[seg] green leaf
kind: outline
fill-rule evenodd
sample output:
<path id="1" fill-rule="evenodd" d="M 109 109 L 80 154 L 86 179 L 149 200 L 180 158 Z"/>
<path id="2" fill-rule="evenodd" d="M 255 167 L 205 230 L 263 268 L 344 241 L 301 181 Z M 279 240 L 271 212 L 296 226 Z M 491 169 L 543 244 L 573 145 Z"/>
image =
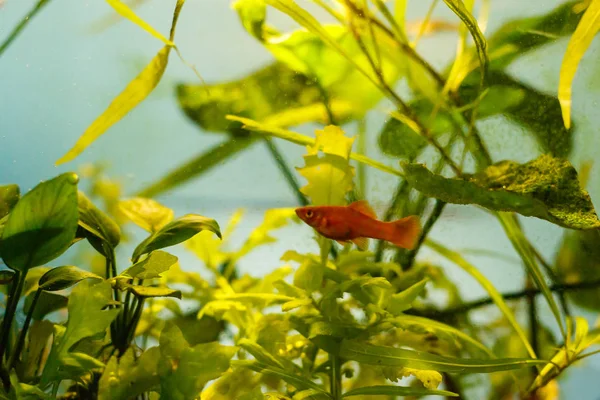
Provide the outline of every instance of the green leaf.
<path id="1" fill-rule="evenodd" d="M 123 118 L 139 104 L 152 92 L 159 82 L 167 66 L 169 54 L 171 50 L 171 46 L 165 45 L 157 54 L 138 76 L 128 84 L 126 88 L 114 99 L 108 107 L 86 130 L 68 152 L 55 162 L 57 166 L 73 160 L 103 134 L 112 126 Z"/>
<path id="2" fill-rule="evenodd" d="M 292 385 L 298 389 L 305 390 L 313 389 L 320 393 L 326 394 L 329 399 L 331 396 L 316 384 L 302 376 L 292 374 L 287 371 L 255 361 L 232 361 L 232 367 L 247 368 L 259 373 L 276 377 Z"/>
<path id="3" fill-rule="evenodd" d="M 547 220 L 561 226 L 574 229 L 592 229 L 600 227 L 600 223 L 587 192 L 579 186 L 576 171 L 567 160 L 558 159 L 548 155 L 543 155 L 538 158 L 525 164 L 520 164 L 510 161 L 499 162 L 474 175 L 464 175 L 462 179 L 456 178 L 450 179 L 432 173 L 420 164 L 403 164 L 408 182 L 415 188 L 427 196 L 437 198 L 448 203 L 459 204 L 476 204 L 492 210 L 501 211 L 510 211 Z"/>
<path id="4" fill-rule="evenodd" d="M 304 290 L 309 294 L 320 289 L 322 284 L 323 278 L 323 267 L 320 265 L 310 260 L 305 260 L 302 264 L 297 270 L 294 276 L 294 285 L 299 288 Z"/>
<path id="5" fill-rule="evenodd" d="M 22 198 L 10 213 L 3 232 L 0 244 L 0 252 L 5 263 L 14 270 L 26 271 L 30 268 L 44 264 L 62 254 L 71 244 L 76 235 L 78 217 L 77 204 L 77 185 L 79 178 L 73 173 L 65 173 L 55 178 L 39 184 Z"/>
<path id="6" fill-rule="evenodd" d="M 275 357 L 268 352 L 261 346 L 255 342 L 245 338 L 238 341 L 237 345 L 245 350 L 249 353 L 259 362 L 263 364 L 277 368 L 285 369 L 284 364 Z"/>
<path id="7" fill-rule="evenodd" d="M 481 69 L 481 86 L 483 86 L 486 77 L 489 61 L 487 50 L 487 44 L 484 36 L 480 30 L 477 20 L 473 16 L 466 8 L 462 0 L 443 0 L 446 4 L 463 22 L 468 29 L 476 45 Z"/>
<path id="8" fill-rule="evenodd" d="M 303 187 L 299 189 L 310 198 L 313 205 L 346 205 L 346 194 L 352 189 L 353 183 L 354 169 L 349 163 L 349 156 L 354 138 L 347 138 L 341 128 L 329 125 L 323 130 L 316 130 L 316 140 L 314 146 L 308 148 L 308 154 L 304 156 L 305 166 L 297 170 L 309 182 Z M 324 154 L 319 156 L 319 150 Z"/>
<path id="9" fill-rule="evenodd" d="M 565 234 L 554 263 L 558 281 L 567 284 L 573 284 L 589 282 L 596 282 L 600 281 L 600 238 L 599 231 L 577 231 L 565 232 Z M 571 301 L 578 306 L 591 311 L 598 311 L 600 308 L 600 290 L 597 288 L 588 288 L 584 290 L 573 290 L 565 293 Z"/>
<path id="10" fill-rule="evenodd" d="M 585 53 L 600 29 L 600 0 L 591 0 L 568 44 L 561 67 L 558 91 L 558 98 L 560 102 L 565 127 L 569 130 L 571 123 L 571 92 L 572 82 L 574 78 L 579 64 Z"/>
<path id="11" fill-rule="evenodd" d="M 113 249 L 119 244 L 121 235 L 119 226 L 106 214 L 100 210 L 87 198 L 83 192 L 79 191 L 78 192 L 79 225 L 109 245 Z"/>
<path id="12" fill-rule="evenodd" d="M 433 390 L 437 389 L 437 388 L 443 379 L 442 375 L 437 371 L 406 368 L 385 367 L 381 369 L 387 379 L 393 382 L 399 382 L 402 378 L 411 376 L 412 375 L 420 381 L 426 389 Z"/>
<path id="13" fill-rule="evenodd" d="M 68 297 L 56 293 L 41 291 L 32 315 L 33 320 L 43 320 L 48 314 L 67 307 L 68 303 Z M 23 312 L 29 314 L 36 292 L 32 292 L 26 297 Z"/>
<path id="14" fill-rule="evenodd" d="M 0 285 L 5 285 L 9 284 L 13 281 L 15 273 L 14 271 L 10 270 L 1 270 L 0 273 Z"/>
<path id="15" fill-rule="evenodd" d="M 53 398 L 38 387 L 20 382 L 15 371 L 11 371 L 10 376 L 10 381 L 15 395 L 17 400 L 49 400 Z"/>
<path id="16" fill-rule="evenodd" d="M 0 218 L 2 218 L 9 214 L 9 213 L 14 207 L 20 199 L 20 191 L 19 186 L 15 184 L 7 185 L 0 186 Z"/>
<path id="17" fill-rule="evenodd" d="M 143 352 L 136 360 L 132 349 L 128 349 L 123 356 L 119 358 L 114 356 L 109 360 L 103 373 L 99 381 L 98 396 L 98 400 L 128 400 L 159 385 L 160 381 L 158 374 L 158 370 L 160 358 L 160 351 L 158 347 L 153 347 Z"/>
<path id="18" fill-rule="evenodd" d="M 208 387 L 203 390 L 201 396 L 201 400 L 229 400 L 233 399 L 240 400 L 264 400 L 264 397 L 260 389 L 258 376 L 254 374 L 250 370 L 237 368 L 224 374 Z"/>
<path id="19" fill-rule="evenodd" d="M 120 275 L 144 280 L 147 279 L 152 279 L 161 277 L 161 273 L 168 271 L 172 265 L 177 262 L 178 258 L 166 252 L 158 250 L 150 253 L 147 257 L 125 270 Z"/>
<path id="20" fill-rule="evenodd" d="M 507 319 L 521 340 L 527 351 L 531 357 L 536 358 L 536 355 L 528 339 L 526 334 L 518 323 L 513 313 L 504 300 L 501 294 L 493 285 L 476 267 L 472 265 L 458 253 L 446 248 L 440 244 L 427 238 L 426 242 L 427 246 L 453 262 L 474 278 L 486 291 L 490 296 L 496 305 Z"/>
<path id="21" fill-rule="evenodd" d="M 125 4 L 118 0 L 106 0 L 109 5 L 118 13 L 122 16 L 128 19 L 135 24 L 153 36 L 161 41 L 168 46 L 176 46 L 171 40 L 169 40 L 156 30 L 150 25 L 138 16 Z"/>
<path id="22" fill-rule="evenodd" d="M 47 320 L 34 320 L 28 332 L 28 345 L 21 355 L 23 368 L 21 377 L 25 380 L 29 381 L 38 375 L 38 371 L 41 365 L 41 360 L 45 355 L 49 340 L 53 332 L 53 324 Z M 50 293 L 46 294 L 55 295 Z"/>
<path id="23" fill-rule="evenodd" d="M 173 210 L 164 206 L 153 199 L 141 197 L 136 197 L 118 202 L 119 210 L 134 223 L 143 229 L 151 233 L 155 232 L 160 229 L 173 220 L 174 215 Z"/>
<path id="24" fill-rule="evenodd" d="M 575 12 L 575 5 L 580 1 L 570 1 L 559 5 L 551 11 L 544 15 L 514 19 L 505 23 L 491 35 L 488 37 L 489 53 L 491 61 L 491 69 L 501 70 L 508 66 L 514 60 L 549 43 L 553 42 L 566 35 L 570 35 L 576 28 L 583 14 Z"/>
<path id="25" fill-rule="evenodd" d="M 309 298 L 304 298 L 302 299 L 298 299 L 287 302 L 282 305 L 282 311 L 286 312 L 300 307 L 307 306 L 312 304 L 312 300 Z"/>
<path id="26" fill-rule="evenodd" d="M 428 278 L 425 278 L 407 289 L 393 295 L 390 298 L 388 306 L 386 310 L 396 316 L 409 309 L 412 308 L 412 304 L 416 299 L 423 291 L 427 282 L 428 282 Z"/>
<path id="27" fill-rule="evenodd" d="M 172 400 L 190 400 L 195 399 L 209 381 L 217 378 L 229 368 L 230 359 L 236 354 L 237 348 L 229 346 L 224 346 L 216 342 L 199 344 L 190 348 L 185 341 L 179 343 L 179 348 L 174 352 L 168 349 L 163 349 L 162 333 L 161 338 L 161 352 L 163 359 L 163 369 L 160 374 L 161 399 Z M 169 359 L 173 360 L 169 363 L 164 362 Z"/>
<path id="28" fill-rule="evenodd" d="M 221 165 L 224 161 L 231 158 L 242 151 L 246 149 L 256 142 L 257 137 L 251 136 L 249 137 L 238 137 L 227 140 L 214 146 L 203 152 L 189 161 L 176 168 L 160 179 L 141 190 L 138 195 L 144 197 L 153 197 L 179 186 L 193 179 L 195 179 L 217 166 Z"/>
<path id="29" fill-rule="evenodd" d="M 67 366 L 75 361 L 83 361 L 85 354 L 71 352 L 70 349 L 82 339 L 102 334 L 103 335 L 110 324 L 120 311 L 116 309 L 106 309 L 107 304 L 112 303 L 110 283 L 105 281 L 94 285 L 85 283 L 77 285 L 71 293 L 68 306 L 68 319 L 66 327 L 55 326 L 54 341 L 41 377 L 41 386 L 45 387 L 52 382 L 67 379 L 73 379 L 87 371 L 75 367 L 68 371 L 64 370 L 62 366 Z"/>
<path id="30" fill-rule="evenodd" d="M 372 345 L 354 340 L 343 340 L 340 347 L 339 357 L 371 365 L 399 367 L 405 367 L 417 369 L 433 370 L 441 372 L 480 373 L 485 373 L 524 368 L 546 363 L 542 360 L 524 359 L 518 358 L 496 359 L 470 359 L 445 357 L 423 352 L 393 347 Z"/>
<path id="31" fill-rule="evenodd" d="M 170 222 L 159 230 L 151 235 L 137 246 L 133 254 L 133 260 L 136 261 L 142 255 L 155 250 L 175 245 L 185 241 L 204 230 L 208 230 L 214 233 L 221 239 L 221 235 L 218 223 L 214 220 L 209 218 L 194 214 L 188 214 Z"/>
<path id="32" fill-rule="evenodd" d="M 504 72 L 492 71 L 488 75 L 488 86 L 486 95 L 481 100 L 478 107 L 476 117 L 480 119 L 499 114 L 505 115 L 509 120 L 513 121 L 526 128 L 534 137 L 543 151 L 562 158 L 568 156 L 572 147 L 572 136 L 573 130 L 568 130 L 563 126 L 560 104 L 557 98 L 543 93 L 530 86 L 516 80 Z M 480 89 L 477 84 L 467 82 L 459 90 L 460 95 L 464 102 L 469 103 L 478 101 Z"/>
<path id="33" fill-rule="evenodd" d="M 458 397 L 458 394 L 452 392 L 441 390 L 434 390 L 418 388 L 395 386 L 379 385 L 377 386 L 371 386 L 354 389 L 343 394 L 342 397 L 348 397 L 362 395 L 379 395 L 402 396 L 431 396 L 433 395 L 451 397 Z"/>
<path id="34" fill-rule="evenodd" d="M 78 267 L 72 266 L 60 266 L 52 269 L 45 273 L 40 279 L 38 284 L 40 289 L 47 291 L 59 291 L 70 287 L 85 279 L 92 279 L 103 280 L 103 278 L 93 273 L 79 269 Z"/>

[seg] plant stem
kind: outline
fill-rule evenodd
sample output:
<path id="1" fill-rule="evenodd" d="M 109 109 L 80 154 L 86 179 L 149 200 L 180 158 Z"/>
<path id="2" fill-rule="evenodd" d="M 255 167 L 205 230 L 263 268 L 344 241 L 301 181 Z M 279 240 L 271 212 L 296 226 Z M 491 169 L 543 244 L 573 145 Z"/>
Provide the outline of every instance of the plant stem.
<path id="1" fill-rule="evenodd" d="M 20 33 L 33 18 L 42 8 L 46 4 L 50 1 L 48 0 L 39 0 L 34 6 L 15 28 L 13 30 L 9 35 L 5 41 L 0 45 L 0 57 L 8 47 L 16 38 Z"/>
<path id="2" fill-rule="evenodd" d="M 7 305 L 0 332 L 0 364 L 3 364 L 10 331 L 17 307 L 24 285 L 27 272 L 15 271 L 15 275 L 7 301 Z"/>
<path id="3" fill-rule="evenodd" d="M 341 360 L 339 356 L 334 355 L 330 354 L 329 356 L 331 361 L 331 374 L 330 378 L 331 382 L 331 393 L 334 400 L 341 400 L 342 396 L 342 388 L 341 365 Z"/>
<path id="4" fill-rule="evenodd" d="M 418 315 L 439 319 L 460 314 L 463 314 L 475 309 L 494 304 L 493 300 L 489 297 L 478 300 L 462 304 L 458 306 L 441 310 L 435 310 L 419 311 Z M 555 284 L 550 286 L 550 291 L 558 293 L 562 293 L 572 291 L 600 288 L 600 279 L 597 280 L 566 284 Z M 517 300 L 531 296 L 537 296 L 543 292 L 537 288 L 529 288 L 520 291 L 505 293 L 501 296 L 506 300 Z M 406 312 L 410 314 L 410 310 Z"/>
<path id="5" fill-rule="evenodd" d="M 408 270 L 412 268 L 415 258 L 428 234 L 435 223 L 441 215 L 446 204 L 445 202 L 436 199 L 434 207 L 422 230 L 417 242 L 415 248 L 406 252 L 398 252 L 396 257 L 396 261 L 401 264 L 404 270 Z"/>
<path id="6" fill-rule="evenodd" d="M 264 136 L 264 140 L 266 144 L 268 149 L 284 177 L 294 192 L 299 203 L 303 206 L 308 205 L 308 201 L 304 195 L 300 190 L 300 186 L 294 175 L 276 146 L 270 138 Z"/>
<path id="7" fill-rule="evenodd" d="M 15 365 L 19 357 L 24 345 L 28 329 L 37 303 L 42 292 L 42 289 L 38 288 L 34 297 L 32 303 L 21 331 L 15 348 L 10 358 L 8 370 L 10 371 Z"/>

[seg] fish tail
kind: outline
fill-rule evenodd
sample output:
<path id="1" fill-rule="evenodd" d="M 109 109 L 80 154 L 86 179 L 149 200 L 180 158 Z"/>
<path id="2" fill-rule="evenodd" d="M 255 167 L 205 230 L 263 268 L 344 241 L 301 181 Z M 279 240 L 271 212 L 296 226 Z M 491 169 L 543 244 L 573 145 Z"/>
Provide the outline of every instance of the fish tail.
<path id="1" fill-rule="evenodd" d="M 399 247 L 411 250 L 415 248 L 420 234 L 421 229 L 418 217 L 416 216 L 409 216 L 389 223 L 392 228 L 389 236 L 386 240 Z"/>

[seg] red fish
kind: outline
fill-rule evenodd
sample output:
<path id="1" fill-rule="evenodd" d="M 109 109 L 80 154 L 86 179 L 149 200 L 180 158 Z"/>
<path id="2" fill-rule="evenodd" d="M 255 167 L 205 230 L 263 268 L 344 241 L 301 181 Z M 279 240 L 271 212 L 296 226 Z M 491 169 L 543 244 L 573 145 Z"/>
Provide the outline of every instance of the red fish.
<path id="1" fill-rule="evenodd" d="M 347 206 L 309 206 L 297 208 L 295 211 L 299 218 L 314 229 L 324 237 L 335 240 L 343 244 L 354 242 L 362 251 L 368 247 L 368 238 L 380 239 L 390 242 L 399 247 L 410 249 L 414 248 L 418 239 L 420 231 L 419 219 L 415 216 L 409 216 L 395 221 L 387 222 L 377 220 L 377 216 L 366 201 L 356 201 Z"/>

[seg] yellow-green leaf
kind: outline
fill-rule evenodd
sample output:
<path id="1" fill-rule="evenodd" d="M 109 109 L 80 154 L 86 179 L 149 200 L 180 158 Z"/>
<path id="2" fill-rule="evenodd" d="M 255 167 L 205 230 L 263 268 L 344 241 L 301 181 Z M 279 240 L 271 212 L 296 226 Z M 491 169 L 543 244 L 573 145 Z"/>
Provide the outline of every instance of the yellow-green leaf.
<path id="1" fill-rule="evenodd" d="M 169 40 L 159 32 L 146 22 L 138 16 L 125 4 L 118 0 L 106 0 L 107 2 L 117 13 L 126 18 L 143 29 L 150 34 L 160 40 L 168 46 L 175 46 L 173 42 Z"/>
<path id="2" fill-rule="evenodd" d="M 569 130 L 571 123 L 571 94 L 572 82 L 576 73 L 580 61 L 590 45 L 595 36 L 600 29 L 600 0 L 591 0 L 590 4 L 580 21 L 568 44 L 561 67 L 559 80 L 558 97 L 561 105 L 565 127 Z"/>
<path id="3" fill-rule="evenodd" d="M 168 223 L 172 221 L 174 216 L 173 210 L 150 198 L 135 197 L 127 200 L 120 201 L 118 205 L 120 211 L 134 223 L 150 233 L 156 232 Z"/>
<path id="4" fill-rule="evenodd" d="M 317 130 L 315 144 L 308 147 L 308 154 L 304 156 L 305 166 L 297 170 L 309 183 L 299 190 L 310 198 L 313 205 L 344 205 L 346 195 L 352 188 L 354 172 L 354 168 L 350 166 L 349 161 L 350 152 L 354 138 L 347 138 L 341 128 L 334 126 L 328 126 L 323 130 Z M 324 156 L 319 156 L 319 151 L 323 152 Z"/>
<path id="5" fill-rule="evenodd" d="M 393 382 L 398 382 L 403 378 L 412 375 L 424 384 L 422 385 L 428 389 L 436 389 L 442 381 L 442 376 L 439 372 L 432 370 L 424 370 L 409 368 L 405 368 L 383 367 L 382 370 L 387 379 Z"/>
<path id="6" fill-rule="evenodd" d="M 106 132 L 109 128 L 120 120 L 147 97 L 158 84 L 166 68 L 171 47 L 164 46 L 138 76 L 132 81 L 127 86 L 111 103 L 107 109 L 90 125 L 70 150 L 55 163 L 58 165 L 71 161 L 81 153 L 99 137 Z"/>

